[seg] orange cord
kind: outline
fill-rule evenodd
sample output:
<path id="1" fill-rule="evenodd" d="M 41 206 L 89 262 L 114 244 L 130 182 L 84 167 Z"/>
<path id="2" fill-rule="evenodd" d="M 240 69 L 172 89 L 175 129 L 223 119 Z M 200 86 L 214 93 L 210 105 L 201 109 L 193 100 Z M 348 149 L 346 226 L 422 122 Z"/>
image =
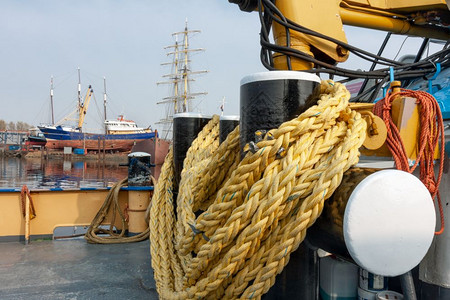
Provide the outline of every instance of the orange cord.
<path id="1" fill-rule="evenodd" d="M 443 210 L 439 190 L 439 186 L 442 177 L 444 161 L 443 160 L 444 155 L 440 154 L 440 161 L 439 172 L 436 179 L 434 169 L 434 154 L 440 138 L 440 148 L 442 152 L 445 146 L 443 120 L 439 105 L 434 97 L 428 93 L 421 91 L 414 91 L 401 88 L 400 92 L 393 93 L 390 89 L 385 98 L 376 103 L 373 109 L 374 114 L 382 118 L 386 124 L 387 132 L 387 136 L 386 143 L 392 154 L 397 169 L 412 173 L 420 163 L 420 179 L 430 192 L 433 200 L 437 196 L 438 205 L 441 222 L 441 229 L 434 233 L 437 235 L 442 234 L 445 228 Z M 420 123 L 419 151 L 414 165 L 410 167 L 403 142 L 401 138 L 400 133 L 393 121 L 391 115 L 392 102 L 399 96 L 415 98 L 419 105 Z"/>

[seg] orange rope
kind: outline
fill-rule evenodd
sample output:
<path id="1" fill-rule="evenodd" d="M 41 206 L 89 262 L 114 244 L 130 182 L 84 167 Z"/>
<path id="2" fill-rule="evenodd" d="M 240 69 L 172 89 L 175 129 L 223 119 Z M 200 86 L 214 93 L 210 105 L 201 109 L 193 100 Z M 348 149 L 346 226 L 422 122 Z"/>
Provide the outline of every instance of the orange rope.
<path id="1" fill-rule="evenodd" d="M 392 154 L 397 169 L 412 173 L 420 163 L 420 179 L 430 192 L 433 199 L 437 196 L 439 210 L 441 222 L 441 229 L 434 234 L 438 235 L 443 233 L 445 226 L 442 205 L 438 187 L 441 181 L 443 170 L 443 154 L 440 155 L 440 163 L 438 176 L 436 177 L 434 171 L 434 154 L 440 138 L 440 148 L 442 152 L 445 146 L 443 120 L 439 105 L 434 97 L 428 93 L 421 91 L 414 91 L 401 88 L 400 92 L 393 93 L 389 90 L 385 98 L 375 104 L 373 112 L 384 120 L 387 128 L 387 144 Z M 405 148 L 398 129 L 394 123 L 391 116 L 392 103 L 398 96 L 415 98 L 419 105 L 420 123 L 420 128 L 419 149 L 416 161 L 412 167 L 409 166 L 408 159 Z"/>

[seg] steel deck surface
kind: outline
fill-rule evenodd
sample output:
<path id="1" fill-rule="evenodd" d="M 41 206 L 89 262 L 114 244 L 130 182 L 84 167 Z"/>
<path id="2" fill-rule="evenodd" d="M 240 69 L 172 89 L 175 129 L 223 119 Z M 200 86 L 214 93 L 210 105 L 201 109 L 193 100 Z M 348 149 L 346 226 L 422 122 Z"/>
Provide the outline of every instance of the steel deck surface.
<path id="1" fill-rule="evenodd" d="M 28 246 L 18 242 L 8 243 L 0 243 L 0 299 L 140 299 L 158 299 L 150 259 L 149 240 L 137 243 L 104 245 L 96 244 L 89 244 L 83 239 L 73 239 L 71 240 L 43 241 L 32 241 Z"/>

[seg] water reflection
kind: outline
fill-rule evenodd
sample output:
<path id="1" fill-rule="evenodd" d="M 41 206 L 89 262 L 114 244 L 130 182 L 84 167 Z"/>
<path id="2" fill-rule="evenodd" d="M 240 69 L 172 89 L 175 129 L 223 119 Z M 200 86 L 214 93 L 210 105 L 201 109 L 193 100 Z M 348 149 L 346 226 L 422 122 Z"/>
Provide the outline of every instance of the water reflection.
<path id="1" fill-rule="evenodd" d="M 95 160 L 91 161 L 50 160 L 15 158 L 2 157 L 0 160 L 0 189 L 13 188 L 20 189 L 23 185 L 27 185 L 31 189 L 38 189 L 61 188 L 65 189 L 76 188 L 98 188 L 110 186 L 120 180 L 127 176 L 128 170 L 127 166 L 120 166 L 118 162 L 108 161 L 103 162 Z"/>

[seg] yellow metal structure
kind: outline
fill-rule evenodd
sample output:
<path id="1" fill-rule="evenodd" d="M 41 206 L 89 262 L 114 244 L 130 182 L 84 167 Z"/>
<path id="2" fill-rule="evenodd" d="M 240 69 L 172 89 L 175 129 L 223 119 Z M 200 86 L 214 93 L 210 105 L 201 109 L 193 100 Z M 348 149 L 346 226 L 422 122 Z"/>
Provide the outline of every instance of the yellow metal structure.
<path id="1" fill-rule="evenodd" d="M 341 41 L 346 42 L 345 34 L 342 28 L 342 21 L 339 15 L 339 3 L 335 1 L 325 1 L 313 0 L 306 1 L 277 0 L 276 5 L 285 17 L 307 28 L 333 37 Z M 290 30 L 290 42 L 289 47 L 303 52 L 312 56 L 318 55 L 318 51 L 325 53 L 334 61 L 342 62 L 347 59 L 349 53 L 344 49 L 338 49 L 337 45 L 329 41 L 315 37 L 295 32 Z M 286 31 L 284 27 L 276 23 L 273 24 L 274 39 L 276 44 L 286 46 Z M 306 62 L 299 59 L 292 59 L 292 69 L 297 70 L 311 69 L 313 67 L 312 63 Z M 287 69 L 286 57 L 280 55 L 274 55 L 274 64 L 277 69 Z"/>
<path id="2" fill-rule="evenodd" d="M 284 17 L 306 28 L 346 43 L 346 39 L 342 24 L 386 31 L 404 35 L 420 36 L 444 40 L 450 40 L 450 35 L 447 26 L 450 19 L 449 5 L 443 0 L 344 0 L 340 1 L 322 0 L 277 0 L 275 4 Z M 274 40 L 277 45 L 290 47 L 329 63 L 344 62 L 348 57 L 348 50 L 330 41 L 310 35 L 289 30 L 289 43 L 284 25 L 273 22 L 273 28 Z M 400 98 L 393 102 L 392 117 L 402 137 L 409 159 L 413 160 L 417 158 L 417 147 L 420 130 L 419 114 L 418 107 L 414 99 L 406 98 Z M 363 154 L 390 157 L 391 155 L 387 146 L 383 144 L 386 138 L 386 130 L 382 120 L 370 113 L 370 109 L 366 109 L 364 115 L 369 126 L 363 152 Z M 291 70 L 304 70 L 314 68 L 313 63 L 299 58 L 291 57 Z M 287 56 L 280 53 L 274 53 L 274 68 L 279 69 L 289 69 Z"/>
<path id="3" fill-rule="evenodd" d="M 444 40 L 448 39 L 449 36 L 446 32 L 434 31 L 428 28 L 411 24 L 409 21 L 378 15 L 373 15 L 368 12 L 362 12 L 341 8 L 340 10 L 340 14 L 343 20 L 344 24 L 354 26 L 386 31 L 398 34 L 406 35 L 427 37 Z"/>
<path id="4" fill-rule="evenodd" d="M 386 0 L 382 1 L 360 0 L 341 1 L 331 0 L 276 0 L 276 6 L 286 18 L 304 27 L 346 43 L 346 39 L 342 24 L 386 31 L 404 35 L 420 36 L 445 40 L 450 40 L 450 34 L 445 23 L 450 19 L 450 13 L 446 2 L 442 0 L 430 0 L 392 1 Z M 348 50 L 332 42 L 313 36 L 296 32 L 289 30 L 291 43 L 287 44 L 286 29 L 274 21 L 273 27 L 274 39 L 277 45 L 289 47 L 331 63 L 342 62 L 348 58 Z M 313 64 L 297 58 L 292 58 L 292 70 L 303 70 L 313 68 Z M 287 58 L 281 54 L 274 54 L 274 66 L 278 69 L 287 69 Z"/>
<path id="5" fill-rule="evenodd" d="M 362 9 L 366 8 L 369 9 L 385 11 L 390 11 L 400 13 L 407 13 L 417 11 L 445 10 L 447 9 L 447 4 L 445 0 L 348 0 L 341 1 L 341 6 L 344 4 L 353 5 Z"/>
<path id="6" fill-rule="evenodd" d="M 375 150 L 381 147 L 385 143 L 387 135 L 387 130 L 383 120 L 379 117 L 372 114 L 372 115 L 365 119 L 368 124 L 368 130 L 367 134 L 366 139 L 363 144 L 366 149 Z"/>
<path id="7" fill-rule="evenodd" d="M 350 107 L 354 110 L 358 111 L 362 116 L 365 120 L 367 124 L 367 128 L 366 137 L 364 142 L 363 147 L 369 150 L 375 150 L 380 148 L 385 143 L 387 135 L 387 130 L 384 121 L 379 117 L 373 114 L 372 112 L 374 104 L 368 103 L 350 103 Z"/>
<path id="8" fill-rule="evenodd" d="M 78 128 L 81 130 L 83 124 L 87 111 L 93 92 L 93 90 L 91 86 L 89 86 L 89 87 L 84 100 L 83 103 L 84 104 L 80 104 L 79 111 Z"/>
<path id="9" fill-rule="evenodd" d="M 392 102 L 392 112 L 391 112 L 393 121 L 400 133 L 408 158 L 414 161 L 417 157 L 418 151 L 418 143 L 420 131 L 420 121 L 419 108 L 415 98 L 405 97 L 400 97 Z M 386 144 L 385 144 L 375 152 L 368 149 L 361 148 L 361 153 L 368 156 L 391 157 L 391 153 Z"/>

